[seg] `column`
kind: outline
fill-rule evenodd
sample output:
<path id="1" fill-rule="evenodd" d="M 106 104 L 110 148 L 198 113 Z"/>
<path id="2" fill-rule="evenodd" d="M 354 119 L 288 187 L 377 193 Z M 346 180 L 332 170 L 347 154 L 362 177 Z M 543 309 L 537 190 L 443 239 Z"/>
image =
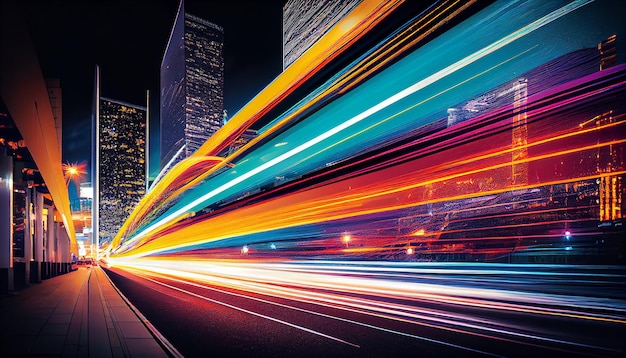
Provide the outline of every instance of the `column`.
<path id="1" fill-rule="evenodd" d="M 62 262 L 63 274 L 69 272 L 71 268 L 71 263 L 72 259 L 70 253 L 70 240 L 68 235 L 64 227 L 60 226 L 59 235 L 59 244 L 60 262 Z"/>
<path id="2" fill-rule="evenodd" d="M 0 208 L 2 212 L 7 214 L 0 215 L 0 293 L 5 293 L 14 290 L 13 273 L 13 229 L 12 225 L 13 219 L 13 164 L 12 157 L 8 156 L 6 152 L 6 148 L 2 147 L 0 150 Z"/>
<path id="3" fill-rule="evenodd" d="M 43 206 L 44 200 L 43 195 L 35 190 L 35 227 L 34 250 L 33 264 L 31 266 L 31 282 L 37 283 L 41 282 L 41 268 L 43 260 Z"/>
<path id="4" fill-rule="evenodd" d="M 47 206 L 48 211 L 47 220 L 47 227 L 45 231 L 46 235 L 45 240 L 45 254 L 44 261 L 46 262 L 47 278 L 51 277 L 55 275 L 54 271 L 55 253 L 54 241 L 55 237 L 54 206 Z"/>
<path id="5" fill-rule="evenodd" d="M 33 258 L 33 224 L 32 226 L 33 210 L 32 212 L 33 193 L 32 182 L 28 181 L 28 186 L 26 190 L 26 195 L 25 206 L 26 208 L 24 222 L 24 274 L 25 282 L 19 284 L 21 285 L 25 285 L 26 287 L 30 285 L 30 272 L 31 262 Z"/>

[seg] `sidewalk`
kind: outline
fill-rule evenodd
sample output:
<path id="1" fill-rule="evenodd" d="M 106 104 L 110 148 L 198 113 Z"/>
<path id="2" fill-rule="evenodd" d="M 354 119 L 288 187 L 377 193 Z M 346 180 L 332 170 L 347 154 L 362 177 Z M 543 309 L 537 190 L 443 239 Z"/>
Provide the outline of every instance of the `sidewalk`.
<path id="1" fill-rule="evenodd" d="M 112 284 L 102 269 L 97 266 L 85 266 L 67 274 L 54 277 L 25 289 L 0 298 L 0 357 L 36 356 L 81 357 L 158 357 L 179 356 L 175 349 L 156 332 L 146 320 L 131 307 Z"/>

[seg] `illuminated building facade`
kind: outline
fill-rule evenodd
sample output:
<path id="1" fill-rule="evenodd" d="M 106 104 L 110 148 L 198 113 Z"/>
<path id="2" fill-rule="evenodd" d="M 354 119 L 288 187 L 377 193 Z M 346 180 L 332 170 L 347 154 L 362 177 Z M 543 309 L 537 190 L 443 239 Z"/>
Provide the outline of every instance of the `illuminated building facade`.
<path id="1" fill-rule="evenodd" d="M 95 170 L 97 185 L 93 188 L 97 196 L 93 202 L 94 209 L 98 209 L 94 213 L 94 235 L 98 238 L 96 246 L 110 241 L 117 233 L 136 205 L 145 194 L 146 172 L 146 143 L 147 115 L 146 108 L 103 97 L 98 97 L 98 111 L 96 124 L 97 130 L 97 141 L 96 166 Z"/>
<path id="2" fill-rule="evenodd" d="M 176 18 L 164 56 L 161 67 L 161 107 L 160 111 L 161 131 L 161 170 L 165 170 L 193 153 L 214 133 L 222 126 L 224 74 L 223 47 L 223 30 L 220 26 L 184 12 L 184 1 L 181 1 Z"/>
<path id="3" fill-rule="evenodd" d="M 285 69 L 299 57 L 334 25 L 353 9 L 362 0 L 339 0 L 323 1 L 301 0 L 288 0 L 283 8 L 283 69 Z"/>

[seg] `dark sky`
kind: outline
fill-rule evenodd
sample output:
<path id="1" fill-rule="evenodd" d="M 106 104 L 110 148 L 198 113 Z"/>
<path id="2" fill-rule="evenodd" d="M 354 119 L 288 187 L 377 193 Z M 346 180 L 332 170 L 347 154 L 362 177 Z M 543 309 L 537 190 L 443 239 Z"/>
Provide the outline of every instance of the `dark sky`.
<path id="1" fill-rule="evenodd" d="M 19 4 L 36 48 L 44 76 L 61 79 L 63 100 L 63 162 L 88 162 L 90 149 L 90 118 L 95 64 L 101 68 L 101 95 L 123 101 L 145 106 L 145 90 L 151 91 L 151 128 L 158 129 L 158 102 L 160 65 L 180 0 L 79 1 L 21 0 Z M 239 0 L 217 1 L 185 0 L 186 11 L 223 27 L 225 36 L 224 54 L 225 62 L 225 107 L 232 116 L 282 71 L 282 6 L 286 0 Z M 158 139 L 158 131 L 151 134 L 153 145 Z M 156 153 L 156 148 L 151 144 L 152 154 Z"/>

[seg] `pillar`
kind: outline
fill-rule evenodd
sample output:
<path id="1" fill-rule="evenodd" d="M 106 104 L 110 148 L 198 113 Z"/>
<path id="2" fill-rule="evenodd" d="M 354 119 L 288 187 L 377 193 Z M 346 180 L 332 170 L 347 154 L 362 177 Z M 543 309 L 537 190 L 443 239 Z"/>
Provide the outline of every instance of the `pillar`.
<path id="1" fill-rule="evenodd" d="M 55 253 L 54 246 L 55 231 L 54 212 L 54 206 L 48 206 L 47 217 L 46 222 L 47 226 L 45 230 L 45 243 L 44 262 L 46 263 L 46 267 L 47 279 L 55 275 L 54 272 Z"/>
<path id="2" fill-rule="evenodd" d="M 32 226 L 33 213 L 32 209 L 33 195 L 32 182 L 29 182 L 26 191 L 25 209 L 24 228 L 24 276 L 25 282 L 21 282 L 20 286 L 25 285 L 27 288 L 30 284 L 30 280 L 31 264 L 33 257 L 33 224 Z"/>
<path id="3" fill-rule="evenodd" d="M 7 214 L 0 215 L 0 293 L 5 293 L 14 290 L 13 273 L 13 185 L 13 164 L 12 157 L 8 156 L 5 148 L 0 148 L 0 208 L 2 212 Z"/>
<path id="4" fill-rule="evenodd" d="M 34 230 L 35 234 L 33 246 L 33 261 L 31 265 L 31 282 L 37 283 L 41 282 L 41 270 L 43 259 L 43 206 L 44 200 L 43 195 L 35 190 L 35 226 Z"/>

